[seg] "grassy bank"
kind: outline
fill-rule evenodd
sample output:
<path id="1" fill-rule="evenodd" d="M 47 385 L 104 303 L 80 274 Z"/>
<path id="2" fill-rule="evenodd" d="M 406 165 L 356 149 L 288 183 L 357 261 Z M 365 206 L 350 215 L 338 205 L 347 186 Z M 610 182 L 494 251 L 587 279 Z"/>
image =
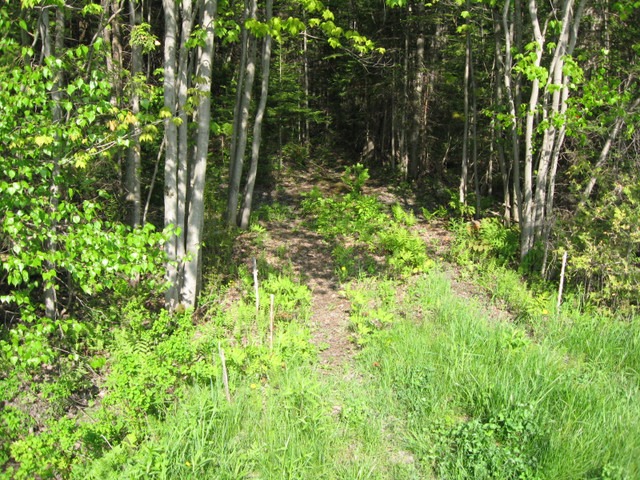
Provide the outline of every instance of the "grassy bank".
<path id="1" fill-rule="evenodd" d="M 480 306 L 455 296 L 445 275 L 434 271 L 414 279 L 400 302 L 391 302 L 395 282 L 368 280 L 346 291 L 355 301 L 351 317 L 355 333 L 365 317 L 372 325 L 360 337 L 359 369 L 348 377 L 323 375 L 315 365 L 300 365 L 270 373 L 268 381 L 240 383 L 230 405 L 217 385 L 195 387 L 163 423 L 151 425 L 149 439 L 135 447 L 122 446 L 93 466 L 91 478 L 413 479 L 418 478 L 494 479 L 632 479 L 640 477 L 640 396 L 633 356 L 621 356 L 620 330 L 569 325 L 565 317 L 549 318 L 533 337 L 524 326 L 497 322 L 485 316 Z M 638 332 L 638 324 L 629 324 L 626 333 Z"/>

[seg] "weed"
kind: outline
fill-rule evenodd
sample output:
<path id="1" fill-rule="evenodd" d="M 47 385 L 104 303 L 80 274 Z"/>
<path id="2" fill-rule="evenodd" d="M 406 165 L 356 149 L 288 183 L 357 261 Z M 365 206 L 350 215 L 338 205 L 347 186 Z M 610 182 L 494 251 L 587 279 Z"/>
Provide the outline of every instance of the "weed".
<path id="1" fill-rule="evenodd" d="M 414 227 L 417 221 L 412 211 L 407 212 L 396 202 L 391 208 L 393 217 L 396 222 L 403 224 L 408 227 Z"/>
<path id="2" fill-rule="evenodd" d="M 405 276 L 425 271 L 430 267 L 425 244 L 419 236 L 408 229 L 417 222 L 412 212 L 407 213 L 397 204 L 392 207 L 392 216 L 387 213 L 385 208 L 376 198 L 358 193 L 361 189 L 360 181 L 364 182 L 368 177 L 367 170 L 360 167 L 353 167 L 358 172 L 356 181 L 353 177 L 354 173 L 349 169 L 345 175 L 351 181 L 354 191 L 339 198 L 324 198 L 317 188 L 309 193 L 303 202 L 303 211 L 312 217 L 312 226 L 335 245 L 332 252 L 336 261 L 338 277 L 342 281 L 362 275 L 371 275 L 382 269 L 399 276 Z M 375 256 L 383 258 L 383 262 L 374 260 Z"/>
<path id="3" fill-rule="evenodd" d="M 343 182 L 347 185 L 353 194 L 358 195 L 362 193 L 362 189 L 365 184 L 370 177 L 368 171 L 361 163 L 355 164 L 357 165 L 346 167 L 345 172 L 341 178 Z"/>
<path id="4" fill-rule="evenodd" d="M 275 202 L 271 204 L 266 204 L 262 206 L 253 213 L 256 218 L 266 222 L 283 222 L 292 217 L 293 211 L 291 207 Z"/>
<path id="5" fill-rule="evenodd" d="M 558 320 L 550 315 L 532 339 L 522 327 L 485 322 L 477 308 L 456 299 L 441 276 L 431 273 L 417 279 L 405 296 L 406 302 L 399 307 L 409 321 L 402 321 L 400 314 L 383 335 L 370 335 L 360 355 L 363 363 L 381 388 L 392 389 L 398 402 L 395 415 L 407 418 L 407 444 L 419 460 L 433 469 L 432 475 L 441 478 L 505 478 L 552 479 L 594 478 L 636 478 L 640 470 L 637 448 L 640 431 L 637 384 L 613 366 L 618 335 L 602 335 L 598 329 L 585 332 L 576 331 L 572 340 L 565 343 L 568 325 L 556 331 L 550 327 Z M 579 349 L 574 356 L 567 346 L 595 342 L 595 348 L 586 357 Z M 599 367 L 605 357 L 607 372 Z"/>
<path id="6" fill-rule="evenodd" d="M 445 218 L 447 215 L 447 208 L 442 205 L 438 206 L 433 212 L 428 212 L 430 211 L 423 207 L 422 206 L 421 210 L 425 219 L 430 221 L 431 220 L 438 218 Z"/>

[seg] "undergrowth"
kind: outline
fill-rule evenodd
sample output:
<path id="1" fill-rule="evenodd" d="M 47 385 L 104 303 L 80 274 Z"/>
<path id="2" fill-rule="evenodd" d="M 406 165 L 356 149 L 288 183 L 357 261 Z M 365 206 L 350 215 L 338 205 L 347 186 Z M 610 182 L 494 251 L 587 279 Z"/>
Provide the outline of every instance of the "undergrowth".
<path id="1" fill-rule="evenodd" d="M 369 177 L 366 169 L 358 164 L 352 169 L 348 169 L 342 178 L 351 191 L 339 197 L 325 197 L 317 187 L 308 193 L 302 203 L 303 211 L 308 217 L 309 224 L 322 235 L 333 247 L 332 253 L 336 263 L 336 271 L 342 281 L 368 275 L 383 274 L 405 276 L 429 270 L 434 263 L 427 256 L 424 241 L 411 229 L 417 222 L 412 212 L 407 213 L 397 204 L 392 207 L 391 212 L 376 198 L 362 193 L 362 188 Z"/>
<path id="2" fill-rule="evenodd" d="M 265 276 L 258 291 L 263 301 L 257 313 L 251 275 L 241 269 L 237 284 L 242 297 L 230 308 L 208 308 L 206 322 L 196 323 L 192 312 L 188 311 L 171 315 L 164 310 L 150 309 L 142 298 L 131 298 L 128 303 L 97 311 L 90 341 L 77 343 L 83 359 L 62 357 L 56 369 L 46 376 L 33 371 L 13 369 L 1 379 L 1 400 L 4 405 L 0 425 L 0 460 L 5 468 L 0 478 L 24 479 L 37 478 L 106 478 L 95 472 L 106 472 L 118 455 L 139 458 L 151 434 L 148 426 L 164 424 L 178 404 L 192 397 L 194 388 L 222 389 L 223 384 L 222 351 L 225 356 L 230 393 L 234 395 L 250 384 L 265 385 L 273 375 L 293 366 L 311 364 L 317 356 L 316 347 L 310 342 L 311 332 L 307 324 L 310 305 L 310 291 L 292 279 L 263 265 Z M 270 295 L 274 296 L 274 332 L 270 336 Z M 122 469 L 116 466 L 111 478 L 140 478 L 119 476 Z M 204 304 L 217 304 L 220 300 L 202 298 Z M 32 387 L 25 389 L 27 379 L 33 379 Z"/>
<path id="3" fill-rule="evenodd" d="M 232 283 L 201 298 L 202 311 L 168 314 L 143 295 L 132 295 L 129 301 L 91 310 L 95 318 L 79 327 L 69 324 L 63 334 L 73 348 L 57 357 L 58 363 L 11 370 L 11 355 L 0 356 L 4 374 L 0 379 L 0 461 L 3 465 L 2 479 L 56 478 L 81 479 L 376 479 L 413 480 L 418 478 L 551 480 L 562 479 L 632 480 L 640 477 L 640 321 L 595 315 L 569 294 L 559 308 L 554 294 L 514 272 L 516 232 L 488 219 L 477 224 L 453 223 L 458 234 L 451 254 L 495 300 L 514 314 L 510 323 L 487 317 L 479 303 L 456 296 L 446 275 L 427 257 L 425 245 L 415 231 L 416 218 L 396 204 L 390 210 L 362 191 L 369 172 L 357 165 L 342 177 L 351 193 L 331 199 L 314 190 L 303 202 L 307 219 L 332 245 L 336 276 L 350 304 L 348 332 L 358 351 L 355 369 L 328 376 L 319 364 L 309 325 L 312 294 L 288 269 L 275 269 L 262 257 L 258 258 L 259 286 L 256 297 L 252 273 L 244 266 L 236 267 Z M 280 223 L 293 213 L 276 205 L 261 211 L 259 218 Z M 253 229 L 256 249 L 269 230 L 261 225 Z"/>

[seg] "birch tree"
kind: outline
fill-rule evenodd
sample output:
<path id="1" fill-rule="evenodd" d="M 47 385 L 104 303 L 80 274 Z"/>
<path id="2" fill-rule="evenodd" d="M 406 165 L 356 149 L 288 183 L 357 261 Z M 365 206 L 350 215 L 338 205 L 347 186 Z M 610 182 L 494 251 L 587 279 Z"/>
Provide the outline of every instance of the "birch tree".
<path id="1" fill-rule="evenodd" d="M 129 222 L 133 229 L 141 225 L 142 208 L 140 175 L 141 165 L 140 135 L 138 122 L 130 126 L 130 143 L 127 152 L 127 162 L 125 180 L 127 199 L 130 208 Z M 130 101 L 131 113 L 136 117 L 140 111 L 140 97 L 137 77 L 142 71 L 142 46 L 134 41 L 130 41 L 131 49 L 131 97 Z M 130 27 L 132 32 L 141 25 L 141 6 L 138 0 L 129 0 L 129 13 Z"/>
<path id="2" fill-rule="evenodd" d="M 271 57 L 271 50 L 272 36 L 268 32 L 263 39 L 263 45 L 261 75 L 261 91 L 259 103 L 255 117 L 252 142 L 252 152 L 250 168 L 245 189 L 241 218 L 240 219 L 240 228 L 245 229 L 249 228 L 249 223 L 253 200 L 253 194 L 257 172 L 258 161 L 260 150 L 262 126 L 266 108 L 268 93 L 269 77 Z M 273 0 L 267 0 L 266 7 L 266 14 L 265 19 L 268 26 L 272 17 Z"/>
<path id="3" fill-rule="evenodd" d="M 566 112 L 570 74 L 571 70 L 566 70 L 565 65 L 574 50 L 585 1 L 581 0 L 576 8 L 574 0 L 565 0 L 560 4 L 553 4 L 543 24 L 540 23 L 536 0 L 528 0 L 528 8 L 533 34 L 532 51 L 522 58 L 519 67 L 531 82 L 531 90 L 525 118 L 525 144 L 523 200 L 521 223 L 521 259 L 525 258 L 532 250 L 536 242 L 542 239 L 545 221 L 551 215 L 552 198 L 547 196 L 554 190 L 557 161 L 561 152 L 566 130 L 562 125 L 563 121 L 562 115 Z M 545 50 L 552 53 L 548 67 L 541 66 Z M 542 133 L 539 151 L 535 148 L 538 131 Z M 537 167 L 535 182 L 533 177 L 534 161 Z M 553 42 L 547 42 L 547 36 L 553 36 Z M 559 14 L 561 19 L 559 23 L 554 20 Z M 557 33 L 549 33 L 555 26 Z M 538 115 L 542 120 L 536 122 Z"/>
<path id="4" fill-rule="evenodd" d="M 230 150 L 229 181 L 227 209 L 226 214 L 227 223 L 231 226 L 237 226 L 239 196 L 241 179 L 249 127 L 249 111 L 251 104 L 253 84 L 255 76 L 255 65 L 257 40 L 246 24 L 251 20 L 256 20 L 257 12 L 257 0 L 245 0 L 245 9 L 242 39 L 242 54 L 241 67 L 238 72 L 236 105 L 234 111 L 234 128 Z"/>
<path id="5" fill-rule="evenodd" d="M 164 88 L 165 142 L 165 226 L 174 229 L 174 233 L 166 244 L 168 289 L 165 295 L 167 307 L 172 310 L 181 304 L 187 307 L 195 307 L 199 288 L 200 264 L 200 252 L 204 213 L 204 190 L 210 125 L 210 99 L 213 47 L 215 28 L 214 22 L 217 6 L 216 0 L 206 0 L 200 3 L 202 9 L 200 29 L 204 32 L 204 44 L 197 49 L 191 43 L 193 8 L 190 0 L 183 0 L 178 9 L 174 1 L 164 0 L 163 4 L 165 15 Z M 189 65 L 198 65 L 197 77 L 197 106 L 194 114 L 197 120 L 196 149 L 189 148 L 189 141 L 187 101 L 193 75 Z M 180 39 L 179 48 L 177 42 L 178 35 Z"/>

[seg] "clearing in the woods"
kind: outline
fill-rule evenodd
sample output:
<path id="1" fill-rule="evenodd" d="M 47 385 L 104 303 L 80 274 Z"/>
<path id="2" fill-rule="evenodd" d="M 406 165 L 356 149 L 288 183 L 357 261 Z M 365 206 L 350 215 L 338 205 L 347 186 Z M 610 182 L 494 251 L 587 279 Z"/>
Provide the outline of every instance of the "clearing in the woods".
<path id="1" fill-rule="evenodd" d="M 258 189 L 255 217 L 250 230 L 233 239 L 226 261 L 234 273 L 203 297 L 199 311 L 169 318 L 161 311 L 155 319 L 141 318 L 134 310 L 125 313 L 129 327 L 115 334 L 114 352 L 107 363 L 103 402 L 80 410 L 84 436 L 73 441 L 98 444 L 123 433 L 125 439 L 87 461 L 73 461 L 70 478 L 263 479 L 640 479 L 640 330 L 635 322 L 606 320 L 581 311 L 570 299 L 558 309 L 552 291 L 531 291 L 517 273 L 481 254 L 489 249 L 464 220 L 435 218 L 409 190 L 381 186 L 360 167 L 344 169 L 318 167 L 279 171 L 272 187 Z M 224 239 L 210 238 L 210 246 L 225 245 Z M 256 276 L 260 303 L 256 308 Z"/>

